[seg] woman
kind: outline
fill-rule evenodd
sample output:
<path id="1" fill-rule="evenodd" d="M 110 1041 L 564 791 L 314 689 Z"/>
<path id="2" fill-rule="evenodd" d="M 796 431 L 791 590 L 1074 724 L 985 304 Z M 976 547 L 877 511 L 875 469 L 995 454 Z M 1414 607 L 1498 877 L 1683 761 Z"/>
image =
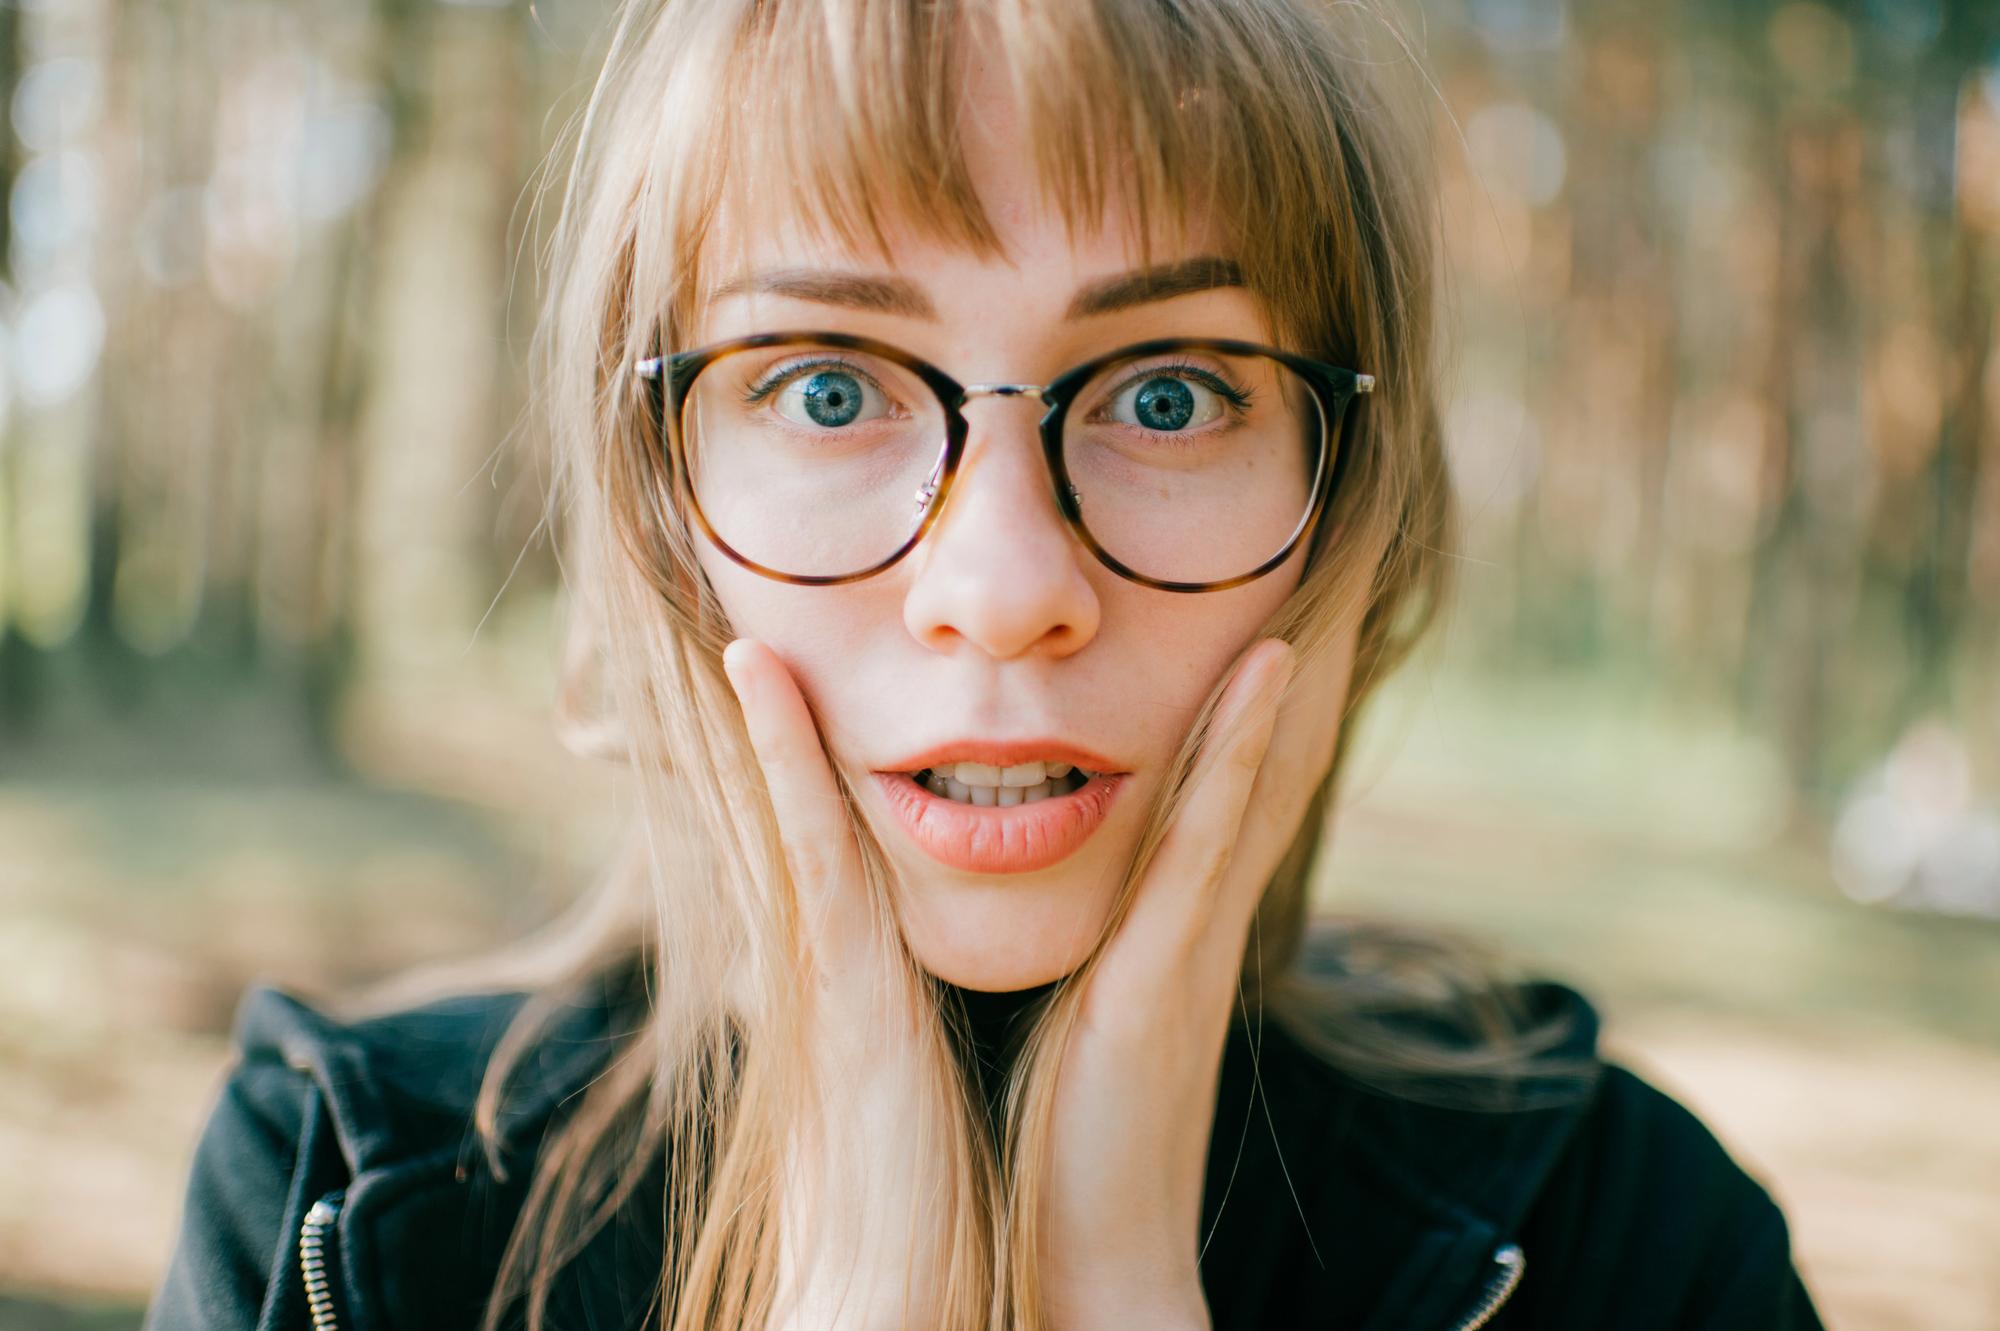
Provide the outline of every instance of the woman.
<path id="1" fill-rule="evenodd" d="M 1423 941 L 1355 928 L 1305 939 L 1305 892 L 1352 713 L 1430 618 L 1448 522 L 1432 384 L 1432 192 L 1416 113 L 1382 85 L 1395 34 L 1367 10 L 1294 0 L 671 0 L 627 6 L 575 149 L 545 330 L 549 407 L 614 729 L 646 792 L 634 861 L 551 943 L 482 994 L 343 1026 L 270 993 L 245 1005 L 242 1062 L 202 1143 L 180 1248 L 153 1326 L 1813 1327 L 1776 1209 L 1682 1110 L 1592 1057 L 1593 1018 L 1573 994 L 1489 981 Z"/>

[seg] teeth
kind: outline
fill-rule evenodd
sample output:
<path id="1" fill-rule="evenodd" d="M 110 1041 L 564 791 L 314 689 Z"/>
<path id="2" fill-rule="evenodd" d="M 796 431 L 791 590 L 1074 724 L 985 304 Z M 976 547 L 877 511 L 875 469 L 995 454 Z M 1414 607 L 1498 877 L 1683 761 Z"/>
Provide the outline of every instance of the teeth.
<path id="1" fill-rule="evenodd" d="M 1046 779 L 1065 777 L 1073 770 L 1071 764 L 1034 762 L 1005 767 L 973 762 L 959 762 L 948 773 L 966 786 L 983 786 L 1027 788 L 1042 784 Z"/>
<path id="2" fill-rule="evenodd" d="M 933 794 L 959 803 L 985 807 L 1013 807 L 1067 794 L 1087 783 L 1092 774 L 1065 764 L 1033 763 L 1003 769 L 988 765 L 965 763 L 946 769 L 932 769 L 916 774 L 923 786 Z M 1030 774 L 1035 770 L 1043 771 L 1043 779 L 1022 785 L 1018 775 Z M 963 778 L 969 769 L 973 776 L 992 775 L 995 780 L 968 782 Z M 998 779 L 1014 775 L 1015 780 L 1005 781 Z"/>

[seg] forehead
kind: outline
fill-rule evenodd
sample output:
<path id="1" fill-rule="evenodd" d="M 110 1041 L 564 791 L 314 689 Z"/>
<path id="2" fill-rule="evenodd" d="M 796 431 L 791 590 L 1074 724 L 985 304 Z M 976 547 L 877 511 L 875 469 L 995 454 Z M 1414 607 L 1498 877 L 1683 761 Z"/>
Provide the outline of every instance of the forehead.
<path id="1" fill-rule="evenodd" d="M 1016 171 L 974 175 L 992 229 L 989 238 L 972 239 L 943 228 L 934 215 L 900 209 L 879 214 L 879 234 L 853 234 L 821 215 L 811 201 L 764 177 L 727 190 L 695 262 L 703 301 L 756 288 L 759 274 L 796 270 L 920 274 L 971 265 L 998 267 L 1043 274 L 1066 269 L 1076 285 L 1119 273 L 1178 268 L 1173 282 L 1189 289 L 1241 285 L 1241 269 L 1226 241 L 1195 208 L 1171 225 L 1143 226 L 1131 210 L 1112 201 L 1092 218 L 1073 219 L 1031 179 Z M 897 298 L 886 289 L 876 292 L 884 309 L 890 309 Z"/>
<path id="2" fill-rule="evenodd" d="M 782 142 L 748 125 L 742 151 L 726 165 L 713 223 L 696 258 L 703 298 L 742 288 L 748 275 L 777 269 L 810 268 L 919 273 L 977 262 L 1047 273 L 1067 266 L 1075 283 L 1204 257 L 1234 260 L 1223 232 L 1193 188 L 1142 207 L 1117 189 L 1088 200 L 1037 165 L 1038 153 L 1009 80 L 974 52 L 966 55 L 954 147 L 963 187 L 915 201 L 894 184 L 900 172 L 860 170 L 833 190 L 817 188 L 784 158 L 797 155 L 796 128 Z"/>
<path id="3" fill-rule="evenodd" d="M 1124 217 L 1113 214 L 1094 227 L 1071 227 L 1053 206 L 1032 197 L 1010 200 L 989 250 L 894 219 L 883 245 L 851 244 L 780 209 L 747 210 L 720 234 L 691 292 L 695 316 L 685 329 L 692 345 L 755 332 L 817 328 L 869 333 L 954 364 L 975 346 L 1030 346 L 1056 359 L 1078 359 L 1107 345 L 1175 334 L 1274 340 L 1266 308 L 1247 290 L 1239 264 L 1225 254 L 1205 249 L 1201 232 L 1156 239 L 1136 235 Z"/>
<path id="4" fill-rule="evenodd" d="M 1200 252 L 1198 236 L 1183 237 L 1172 247 L 1142 245 L 1115 222 L 1090 231 L 1066 227 L 1059 216 L 1022 213 L 1001 234 L 1002 246 L 989 252 L 911 229 L 898 230 L 881 249 L 851 246 L 765 213 L 762 224 L 737 229 L 721 261 L 706 264 L 688 334 L 694 345 L 752 333 L 815 328 L 875 335 L 951 366 L 994 353 L 1015 367 L 1008 374 L 1030 374 L 1024 354 L 1044 373 L 1041 358 L 1079 359 L 1112 345 L 1176 334 L 1273 341 L 1265 306 L 1248 292 L 1239 265 L 1223 254 Z"/>

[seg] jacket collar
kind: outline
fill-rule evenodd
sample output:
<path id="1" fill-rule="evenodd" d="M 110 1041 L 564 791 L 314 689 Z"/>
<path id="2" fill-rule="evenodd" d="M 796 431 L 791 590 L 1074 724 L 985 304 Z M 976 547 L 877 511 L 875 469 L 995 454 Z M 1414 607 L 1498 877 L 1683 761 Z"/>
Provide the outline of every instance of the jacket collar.
<path id="1" fill-rule="evenodd" d="M 1575 1078 L 1526 1081 L 1511 1109 L 1454 1108 L 1438 1102 L 1443 1085 L 1392 1094 L 1340 1071 L 1273 1022 L 1234 1032 L 1222 1067 L 1203 1216 L 1203 1270 L 1218 1328 L 1317 1322 L 1382 1331 L 1442 1331 L 1457 1325 L 1493 1274 L 1494 1254 L 1516 1235 L 1588 1106 L 1589 1087 Z M 518 996 L 476 996 L 347 1026 L 272 990 L 253 993 L 238 1022 L 244 1050 L 273 1052 L 316 1083 L 359 1194 L 381 1193 L 384 1208 L 406 1189 L 390 1176 L 466 1179 L 471 1111 L 486 1064 L 524 1000 Z M 612 1008 L 585 1004 L 558 1013 L 544 1040 L 520 1066 L 501 1123 L 517 1192 L 544 1129 L 601 1068 L 615 1041 Z M 645 1308 L 658 1279 L 658 1243 L 636 1242 L 633 1230 L 613 1225 L 558 1284 L 591 1325 L 622 1326 Z M 1568 1036 L 1550 1055 L 1574 1068 L 1594 1068 L 1597 1018 L 1580 996 L 1554 985 L 1527 991 L 1538 1019 L 1568 1023 Z M 342 1218 L 343 1232 L 363 1225 L 365 1206 Z"/>
<path id="2" fill-rule="evenodd" d="M 1238 1029 L 1225 1056 L 1204 1207 L 1204 1275 L 1218 1327 L 1302 1323 L 1310 1308 L 1322 1323 L 1408 1331 L 1456 1326 L 1496 1275 L 1496 1255 L 1514 1240 L 1586 1111 L 1595 1079 L 1596 1015 L 1580 997 L 1558 986 L 1536 986 L 1525 993 L 1537 1025 L 1567 1032 L 1543 1061 L 1551 1073 L 1522 1079 L 1503 1095 L 1466 1101 L 1464 1081 L 1403 1084 L 1396 1093 L 1368 1085 L 1327 1063 L 1276 1023 Z"/>

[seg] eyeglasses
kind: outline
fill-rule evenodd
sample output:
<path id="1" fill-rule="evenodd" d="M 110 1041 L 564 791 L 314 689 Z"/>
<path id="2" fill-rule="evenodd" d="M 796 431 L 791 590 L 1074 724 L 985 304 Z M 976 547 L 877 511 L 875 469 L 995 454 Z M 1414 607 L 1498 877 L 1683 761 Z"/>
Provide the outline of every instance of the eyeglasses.
<path id="1" fill-rule="evenodd" d="M 1372 377 L 1239 340 L 1176 338 L 1139 343 L 1079 365 L 1046 384 L 963 384 L 907 352 L 867 338 L 802 331 L 746 337 L 639 363 L 676 488 L 705 535 L 726 557 L 757 574 L 797 585 L 839 585 L 882 573 L 922 541 L 944 509 L 969 435 L 962 408 L 979 397 L 1026 397 L 1045 404 L 1039 430 L 1057 508 L 1079 541 L 1113 572 L 1148 587 L 1175 592 L 1217 591 L 1241 585 L 1273 571 L 1309 538 L 1344 470 L 1349 450 L 1339 444 L 1349 403 L 1375 386 Z"/>

